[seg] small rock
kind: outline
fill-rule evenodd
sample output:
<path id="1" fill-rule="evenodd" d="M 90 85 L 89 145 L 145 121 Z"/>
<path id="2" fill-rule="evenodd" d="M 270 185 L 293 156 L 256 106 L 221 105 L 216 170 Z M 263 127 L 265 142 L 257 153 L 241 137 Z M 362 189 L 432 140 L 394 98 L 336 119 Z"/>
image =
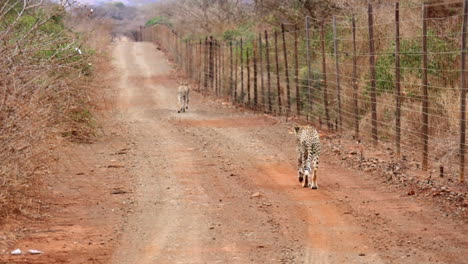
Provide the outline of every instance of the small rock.
<path id="1" fill-rule="evenodd" d="M 29 252 L 29 254 L 37 255 L 40 254 L 45 253 L 41 251 L 36 249 L 31 249 L 27 251 Z"/>
<path id="2" fill-rule="evenodd" d="M 409 196 L 415 195 L 415 191 L 414 190 L 410 190 L 407 194 Z"/>
<path id="3" fill-rule="evenodd" d="M 128 192 L 119 188 L 115 188 L 115 189 L 111 191 L 111 194 L 125 194 Z"/>
<path id="4" fill-rule="evenodd" d="M 22 253 L 23 252 L 19 249 L 16 249 L 12 251 L 9 253 L 12 255 L 21 255 Z"/>
<path id="5" fill-rule="evenodd" d="M 123 168 L 126 166 L 119 164 L 110 164 L 112 165 L 108 165 L 107 168 Z"/>
<path id="6" fill-rule="evenodd" d="M 251 195 L 252 199 L 254 197 L 259 197 L 260 195 L 260 193 L 258 192 L 256 192 Z"/>
<path id="7" fill-rule="evenodd" d="M 359 253 L 359 256 L 366 256 L 366 254 L 364 253 Z"/>

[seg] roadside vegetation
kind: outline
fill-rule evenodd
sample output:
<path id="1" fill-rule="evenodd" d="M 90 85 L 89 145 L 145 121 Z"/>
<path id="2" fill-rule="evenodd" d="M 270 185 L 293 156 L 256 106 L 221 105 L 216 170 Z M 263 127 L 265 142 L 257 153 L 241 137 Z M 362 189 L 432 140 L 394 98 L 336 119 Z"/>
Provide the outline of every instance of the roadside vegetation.
<path id="1" fill-rule="evenodd" d="M 70 26 L 78 27 L 84 23 L 90 23 L 87 11 L 69 6 L 67 1 L 59 2 L 27 0 L 23 1 L 12 0 L 0 1 L 0 184 L 0 225 L 8 216 L 17 215 L 35 217 L 39 215 L 42 204 L 38 197 L 41 190 L 42 175 L 48 173 L 56 138 L 65 138 L 73 141 L 90 142 L 95 137 L 97 125 L 90 108 L 90 90 L 94 76 L 94 61 L 100 51 L 88 41 L 94 32 L 88 33 L 80 32 Z M 102 30 L 106 28 L 100 23 L 95 27 Z"/>

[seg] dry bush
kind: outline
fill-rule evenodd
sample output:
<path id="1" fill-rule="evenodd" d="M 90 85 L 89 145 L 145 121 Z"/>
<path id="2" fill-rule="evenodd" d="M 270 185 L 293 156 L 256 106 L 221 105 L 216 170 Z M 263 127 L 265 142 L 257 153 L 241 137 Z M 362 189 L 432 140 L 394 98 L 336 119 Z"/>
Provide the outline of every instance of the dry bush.
<path id="1" fill-rule="evenodd" d="M 93 119 L 88 108 L 87 83 L 92 80 L 92 65 L 89 59 L 95 52 L 83 46 L 84 38 L 68 29 L 64 24 L 67 14 L 65 10 L 70 7 L 65 3 L 29 0 L 22 1 L 14 0 L 0 1 L 0 55 L 0 126 L 0 220 L 14 213 L 34 216 L 40 203 L 36 199 L 36 194 L 41 178 L 36 176 L 47 171 L 48 155 L 51 148 L 47 143 L 48 139 L 61 135 L 77 140 L 89 141 L 95 132 Z"/>

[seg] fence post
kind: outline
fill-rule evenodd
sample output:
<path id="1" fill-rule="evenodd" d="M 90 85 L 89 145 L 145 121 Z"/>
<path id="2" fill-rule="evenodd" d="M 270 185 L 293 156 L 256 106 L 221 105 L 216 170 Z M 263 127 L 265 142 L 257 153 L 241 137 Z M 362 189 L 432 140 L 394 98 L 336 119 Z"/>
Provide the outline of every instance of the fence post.
<path id="1" fill-rule="evenodd" d="M 190 46 L 189 40 L 186 40 L 185 43 L 185 52 L 186 60 L 185 58 L 186 66 L 186 70 L 187 78 L 190 78 L 190 48 L 189 50 Z"/>
<path id="2" fill-rule="evenodd" d="M 214 88 L 214 66 L 213 64 L 214 60 L 213 55 L 214 57 L 213 44 L 213 38 L 214 37 L 210 36 L 209 45 L 209 77 L 210 87 L 212 91 Z"/>
<path id="3" fill-rule="evenodd" d="M 468 0 L 464 0 L 464 10 L 463 19 L 461 47 L 461 63 L 460 72 L 461 76 L 460 83 L 461 92 L 460 107 L 460 160 L 460 166 L 459 183 L 464 182 L 465 170 L 465 151 L 466 129 L 466 92 L 467 88 L 466 81 L 466 70 L 465 66 L 466 58 L 466 42 L 467 28 L 468 6 Z"/>
<path id="4" fill-rule="evenodd" d="M 198 53 L 199 62 L 198 67 L 199 65 L 198 74 L 199 88 L 201 91 L 202 81 L 203 63 L 203 61 L 202 54 L 203 56 L 202 47 L 202 41 L 200 38 L 199 43 L 199 55 Z"/>
<path id="5" fill-rule="evenodd" d="M 375 60 L 374 38 L 373 29 L 373 13 L 372 6 L 369 2 L 368 7 L 368 21 L 369 37 L 369 41 L 370 57 L 369 55 L 370 62 L 371 84 L 371 100 L 372 122 L 371 120 L 372 126 L 372 131 L 373 145 L 377 145 L 378 141 L 377 120 L 377 116 L 376 93 L 376 83 Z"/>
<path id="6" fill-rule="evenodd" d="M 222 73 L 222 62 L 221 58 L 222 54 L 222 50 L 221 41 L 217 41 L 217 65 L 218 69 L 217 74 L 217 85 L 218 97 L 222 95 L 222 87 L 221 83 Z"/>
<path id="7" fill-rule="evenodd" d="M 208 37 L 205 37 L 204 54 L 204 89 L 203 89 L 206 95 L 208 88 L 209 68 L 209 54 L 208 41 Z"/>
<path id="8" fill-rule="evenodd" d="M 272 107 L 271 88 L 271 79 L 270 66 L 269 49 L 268 34 L 266 30 L 265 31 L 265 36 L 266 54 L 267 72 L 267 90 L 268 96 L 269 112 L 272 113 Z"/>
<path id="9" fill-rule="evenodd" d="M 224 77 L 225 65 L 224 65 L 225 63 L 223 47 L 223 42 L 220 42 L 220 78 L 219 82 L 220 88 L 220 94 L 223 96 L 225 93 L 224 84 L 223 86 L 224 82 L 223 77 Z"/>
<path id="10" fill-rule="evenodd" d="M 247 76 L 247 92 L 248 102 L 248 106 L 249 108 L 251 103 L 250 86 L 250 63 L 249 54 L 249 50 L 247 47 L 246 52 Z"/>
<path id="11" fill-rule="evenodd" d="M 336 18 L 337 17 L 333 16 L 333 28 L 334 48 L 335 61 L 336 79 L 336 89 L 338 105 L 338 121 L 339 119 L 337 130 L 341 130 L 342 128 L 342 121 L 341 90 L 340 81 L 339 60 L 338 43 L 336 27 Z"/>
<path id="12" fill-rule="evenodd" d="M 275 30 L 274 34 L 275 38 L 275 52 L 276 70 L 277 88 L 277 92 L 278 110 L 278 115 L 281 115 L 282 109 L 281 89 L 280 82 L 279 65 L 278 46 L 278 32 Z"/>
<path id="13" fill-rule="evenodd" d="M 291 101 L 290 90 L 289 73 L 288 60 L 287 51 L 285 35 L 285 28 L 284 24 L 281 24 L 282 34 L 283 45 L 283 49 L 285 68 L 285 73 L 287 92 L 287 116 L 289 116 L 291 111 Z"/>
<path id="14" fill-rule="evenodd" d="M 306 116 L 308 120 L 313 110 L 313 105 L 311 83 L 312 74 L 311 71 L 310 47 L 310 23 L 309 18 L 307 15 L 305 24 L 306 28 L 306 50 L 307 70 L 308 70 L 307 75 L 307 91 L 309 106 L 308 112 Z"/>
<path id="15" fill-rule="evenodd" d="M 258 98 L 257 79 L 258 74 L 257 71 L 257 58 L 258 54 L 256 46 L 254 40 L 253 45 L 253 61 L 254 79 L 254 100 L 253 98 L 254 109 L 257 110 Z"/>
<path id="16" fill-rule="evenodd" d="M 213 58 L 214 70 L 213 68 L 214 74 L 214 79 L 215 87 L 214 85 L 215 95 L 218 96 L 219 94 L 219 81 L 218 83 L 219 67 L 218 61 L 219 55 L 219 48 L 218 41 L 216 40 L 214 40 Z"/>
<path id="17" fill-rule="evenodd" d="M 355 132 L 355 139 L 359 141 L 359 118 L 358 99 L 358 93 L 357 72 L 357 62 L 356 41 L 356 31 L 355 18 L 354 14 L 352 18 L 353 38 L 353 90 L 354 110 Z"/>
<path id="18" fill-rule="evenodd" d="M 219 66 L 218 75 L 218 96 L 222 96 L 222 76 L 223 72 L 222 55 L 222 45 L 221 41 L 218 41 L 218 68 Z"/>
<path id="19" fill-rule="evenodd" d="M 324 23 L 322 20 L 321 27 L 321 43 L 322 63 L 322 71 L 323 77 L 322 75 L 323 87 L 323 99 L 325 111 L 325 115 L 327 126 L 329 130 L 333 127 L 330 121 L 330 118 L 328 106 L 328 101 L 327 80 L 326 62 L 325 43 Z"/>
<path id="20" fill-rule="evenodd" d="M 191 49 L 191 40 L 187 40 L 186 48 L 187 60 L 187 72 L 188 78 L 192 78 L 191 73 L 191 59 L 192 61 L 191 54 L 192 54 Z"/>
<path id="21" fill-rule="evenodd" d="M 235 77 L 234 88 L 233 86 L 234 90 L 234 102 L 236 103 L 238 102 L 237 95 L 238 78 L 238 57 L 236 56 L 234 56 L 235 60 Z M 236 42 L 236 47 L 237 45 L 237 40 Z M 236 49 L 237 51 L 237 48 Z"/>
<path id="22" fill-rule="evenodd" d="M 265 111 L 265 98 L 264 87 L 263 68 L 263 61 L 262 42 L 262 37 L 260 32 L 258 37 L 259 41 L 259 57 L 260 73 L 260 77 L 261 95 L 262 99 L 261 102 L 262 106 L 261 104 L 262 111 Z"/>
<path id="23" fill-rule="evenodd" d="M 298 117 L 299 116 L 300 116 L 301 101 L 299 85 L 299 70 L 298 51 L 298 33 L 297 35 L 298 28 L 296 23 L 294 31 L 294 38 L 295 40 L 294 45 L 294 49 L 295 69 L 295 78 L 296 98 L 296 105 L 297 109 L 296 109 Z"/>
<path id="24" fill-rule="evenodd" d="M 241 74 L 241 96 L 240 94 L 241 99 L 241 103 L 244 104 L 244 76 L 243 59 L 243 40 L 241 37 L 240 44 L 240 56 Z"/>
<path id="25" fill-rule="evenodd" d="M 395 78 L 396 96 L 395 125 L 395 131 L 396 135 L 395 139 L 396 143 L 396 153 L 399 158 L 401 154 L 401 86 L 400 81 L 401 81 L 400 58 L 400 32 L 399 5 L 398 1 L 395 5 L 395 44 L 396 42 L 395 49 Z"/>
<path id="26" fill-rule="evenodd" d="M 233 93 L 232 95 L 233 89 L 233 52 L 232 41 L 229 42 L 230 50 L 230 70 L 229 87 L 229 97 L 231 98 L 231 102 L 232 100 Z"/>
<path id="27" fill-rule="evenodd" d="M 216 56 L 217 56 L 216 51 L 217 53 L 216 45 L 216 41 L 214 38 L 212 41 L 212 80 L 212 86 L 213 94 L 216 95 L 217 95 L 217 68 L 216 61 L 217 63 Z"/>
<path id="28" fill-rule="evenodd" d="M 428 65 L 427 48 L 427 8 L 426 4 L 423 4 L 423 46 L 422 54 L 423 52 L 423 76 L 422 74 L 423 80 L 422 79 L 423 84 L 422 87 L 423 91 L 422 106 L 422 113 L 423 125 L 422 129 L 423 143 L 423 153 L 422 168 L 425 172 L 428 168 L 428 124 L 429 120 L 428 111 L 428 103 L 429 105 L 428 96 L 428 84 L 427 69 Z"/>

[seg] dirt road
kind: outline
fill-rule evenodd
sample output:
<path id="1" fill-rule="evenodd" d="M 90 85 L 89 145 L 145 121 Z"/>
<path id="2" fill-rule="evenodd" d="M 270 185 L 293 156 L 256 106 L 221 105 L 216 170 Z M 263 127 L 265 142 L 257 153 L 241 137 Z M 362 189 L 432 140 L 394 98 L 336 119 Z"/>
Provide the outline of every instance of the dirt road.
<path id="1" fill-rule="evenodd" d="M 466 263 L 467 237 L 466 224 L 452 223 L 430 207 L 398 192 L 363 173 L 341 168 L 326 153 L 322 155 L 318 190 L 300 188 L 295 171 L 295 143 L 291 124 L 276 118 L 236 110 L 227 104 L 210 100 L 192 92 L 188 113 L 176 114 L 176 85 L 171 68 L 163 53 L 152 44 L 123 41 L 115 45 L 113 56 L 120 78 L 116 83 L 120 93 L 118 105 L 120 121 L 129 127 L 133 154 L 126 161 L 135 177 L 133 214 L 127 215 L 127 223 L 112 259 L 112 263 L 425 263 Z"/>

